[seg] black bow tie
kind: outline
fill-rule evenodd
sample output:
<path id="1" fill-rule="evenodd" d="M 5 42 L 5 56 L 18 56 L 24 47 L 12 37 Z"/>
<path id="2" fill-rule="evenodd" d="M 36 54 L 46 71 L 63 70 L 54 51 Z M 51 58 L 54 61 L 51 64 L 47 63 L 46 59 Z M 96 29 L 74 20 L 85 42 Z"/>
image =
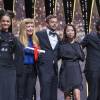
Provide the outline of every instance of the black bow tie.
<path id="1" fill-rule="evenodd" d="M 55 32 L 51 32 L 50 30 L 49 35 L 56 36 L 56 33 Z"/>

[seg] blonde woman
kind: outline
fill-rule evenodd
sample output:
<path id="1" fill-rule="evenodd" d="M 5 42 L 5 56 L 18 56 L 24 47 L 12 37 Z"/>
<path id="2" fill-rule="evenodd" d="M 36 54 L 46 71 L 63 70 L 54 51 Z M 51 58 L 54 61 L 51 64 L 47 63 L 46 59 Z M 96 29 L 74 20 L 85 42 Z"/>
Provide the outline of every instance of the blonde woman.
<path id="1" fill-rule="evenodd" d="M 23 72 L 20 80 L 19 89 L 20 87 L 19 92 L 19 100 L 33 100 L 33 94 L 35 93 L 35 89 L 36 77 L 37 76 L 36 73 L 37 73 L 36 68 L 36 63 L 38 56 L 38 52 L 35 52 L 38 50 L 36 49 L 39 45 L 39 42 L 37 37 L 34 32 L 34 20 L 29 18 L 25 19 L 21 22 L 20 28 L 20 31 L 19 38 L 21 42 L 23 45 L 23 65 L 24 63 Z M 35 48 L 35 50 L 34 51 L 27 48 L 25 47 Z"/>

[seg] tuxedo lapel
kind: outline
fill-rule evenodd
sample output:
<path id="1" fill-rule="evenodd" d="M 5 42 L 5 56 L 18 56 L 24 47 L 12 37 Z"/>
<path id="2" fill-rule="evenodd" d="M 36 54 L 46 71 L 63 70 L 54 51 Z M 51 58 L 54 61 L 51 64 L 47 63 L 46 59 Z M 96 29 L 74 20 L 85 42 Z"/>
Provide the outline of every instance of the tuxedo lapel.
<path id="1" fill-rule="evenodd" d="M 54 49 L 55 51 L 57 47 L 58 48 L 59 43 L 60 39 L 58 35 L 57 36 L 58 41 Z"/>
<path id="2" fill-rule="evenodd" d="M 52 49 L 49 39 L 47 33 L 46 29 L 43 34 L 44 36 L 44 41 L 47 47 Z"/>

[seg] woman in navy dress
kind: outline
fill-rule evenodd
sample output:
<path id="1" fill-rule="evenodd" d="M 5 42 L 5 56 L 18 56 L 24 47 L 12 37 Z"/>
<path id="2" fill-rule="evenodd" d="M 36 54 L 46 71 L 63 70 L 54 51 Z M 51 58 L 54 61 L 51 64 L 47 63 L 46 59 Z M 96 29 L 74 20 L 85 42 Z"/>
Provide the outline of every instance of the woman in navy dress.
<path id="1" fill-rule="evenodd" d="M 72 91 L 74 98 L 74 100 L 80 100 L 80 90 L 82 86 L 82 75 L 79 63 L 79 60 L 82 60 L 83 62 L 84 58 L 84 54 L 79 44 L 80 43 L 75 42 L 76 32 L 76 31 L 73 25 L 69 24 L 67 24 L 64 30 L 64 34 L 63 34 L 64 36 L 62 42 L 60 44 L 59 49 L 59 53 L 61 60 L 62 58 L 62 63 L 59 76 L 59 85 L 61 90 L 63 91 L 65 96 L 65 100 L 71 100 L 70 94 Z"/>
<path id="2" fill-rule="evenodd" d="M 33 100 L 33 95 L 35 96 L 37 95 L 34 95 L 35 91 L 35 87 L 36 81 L 37 76 L 36 63 L 38 56 L 36 51 L 39 45 L 39 42 L 37 37 L 34 32 L 34 20 L 29 18 L 27 18 L 25 19 L 21 22 L 20 31 L 19 37 L 21 42 L 23 45 L 23 62 L 24 66 L 22 76 L 20 78 L 19 90 L 18 94 L 19 92 L 18 96 L 19 100 Z M 25 47 L 35 48 L 35 50 L 34 51 L 27 48 Z"/>

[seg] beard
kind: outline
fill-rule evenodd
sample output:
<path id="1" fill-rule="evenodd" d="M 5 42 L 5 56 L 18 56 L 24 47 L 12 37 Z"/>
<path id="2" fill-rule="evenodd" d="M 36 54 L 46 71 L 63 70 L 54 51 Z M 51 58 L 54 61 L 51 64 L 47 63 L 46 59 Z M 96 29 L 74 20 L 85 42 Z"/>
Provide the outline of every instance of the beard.
<path id="1" fill-rule="evenodd" d="M 56 29 L 57 28 L 53 28 L 49 26 L 48 27 L 53 33 Z"/>

